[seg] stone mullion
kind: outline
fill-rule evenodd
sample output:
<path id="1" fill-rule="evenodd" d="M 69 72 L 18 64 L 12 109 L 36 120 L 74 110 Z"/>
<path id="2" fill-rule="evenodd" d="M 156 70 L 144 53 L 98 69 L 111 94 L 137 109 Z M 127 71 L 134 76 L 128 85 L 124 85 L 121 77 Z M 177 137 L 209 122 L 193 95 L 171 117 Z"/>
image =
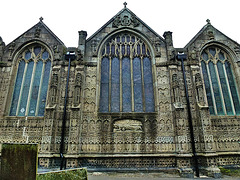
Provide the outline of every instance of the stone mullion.
<path id="1" fill-rule="evenodd" d="M 28 114 L 30 102 L 32 89 L 34 79 L 35 75 L 36 65 L 37 67 L 36 61 L 34 61 L 34 65 L 32 73 L 33 74 L 31 78 L 30 85 L 29 89 L 27 102 L 26 107 L 25 116 L 29 115 Z"/>
<path id="2" fill-rule="evenodd" d="M 16 111 L 16 116 L 18 116 L 18 113 L 21 99 L 22 95 L 23 87 L 26 75 L 26 73 L 28 66 L 28 61 L 25 65 L 25 67 L 24 71 L 21 85 L 21 89 L 19 95 L 18 103 Z"/>
<path id="3" fill-rule="evenodd" d="M 145 86 L 144 82 L 144 78 L 143 63 L 143 56 L 141 56 L 141 73 L 142 87 L 142 95 L 143 109 L 144 113 L 146 111 L 146 107 L 145 96 L 145 91 L 144 86 Z"/>
<path id="4" fill-rule="evenodd" d="M 209 80 L 210 89 L 212 96 L 213 103 L 214 109 L 215 114 L 217 115 L 217 111 L 216 104 L 215 100 L 214 93 L 212 85 L 211 77 L 209 76 L 211 76 L 208 64 L 208 63 L 207 61 L 206 66 Z"/>
<path id="5" fill-rule="evenodd" d="M 122 87 L 122 57 L 119 58 L 120 68 L 120 78 L 119 76 L 120 80 L 119 78 L 120 82 L 119 80 L 120 85 L 119 83 L 120 91 L 120 112 L 124 111 L 123 110 L 123 109 L 122 105 L 123 107 L 122 102 L 122 90 L 123 92 Z"/>
<path id="6" fill-rule="evenodd" d="M 233 114 L 235 115 L 236 114 L 235 109 L 235 108 L 232 97 L 231 92 L 231 91 L 228 79 L 227 76 L 228 78 L 226 70 L 224 63 L 223 62 L 223 66 L 224 74 L 225 78 L 228 89 L 228 91 L 231 103 L 232 107 Z"/>
<path id="7" fill-rule="evenodd" d="M 112 58 L 113 57 L 109 56 L 109 95 L 108 99 L 109 97 L 108 105 L 108 109 L 110 113 L 111 111 L 111 76 L 112 72 L 111 74 L 112 67 L 111 69 L 112 63 Z"/>
<path id="8" fill-rule="evenodd" d="M 36 109 L 35 114 L 37 117 L 38 114 L 39 100 L 41 92 L 43 79 L 45 67 L 46 62 L 46 60 L 43 64 L 41 75 L 41 77 L 40 82 L 38 95 Z"/>
<path id="9" fill-rule="evenodd" d="M 218 82 L 220 94 L 221 94 L 222 104 L 223 102 L 222 106 L 224 111 L 225 116 L 227 114 L 225 104 L 225 102 L 222 90 L 221 82 L 219 76 L 217 65 L 217 60 L 215 65 L 214 63 L 214 67 L 215 69 Z"/>
<path id="10" fill-rule="evenodd" d="M 133 59 L 134 58 L 130 57 L 130 65 L 131 71 L 130 69 L 131 73 L 131 94 L 132 96 L 131 95 L 132 99 L 132 112 L 134 112 L 134 90 L 133 75 Z"/>

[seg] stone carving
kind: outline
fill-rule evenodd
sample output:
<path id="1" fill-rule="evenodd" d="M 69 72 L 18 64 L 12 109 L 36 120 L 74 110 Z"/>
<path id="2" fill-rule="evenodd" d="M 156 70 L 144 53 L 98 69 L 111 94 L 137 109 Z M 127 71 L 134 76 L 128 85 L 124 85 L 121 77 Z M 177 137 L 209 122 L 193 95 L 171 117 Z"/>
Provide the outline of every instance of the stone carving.
<path id="1" fill-rule="evenodd" d="M 82 77 L 83 76 L 79 73 L 77 73 L 75 81 L 74 97 L 74 105 L 75 107 L 79 105 L 80 104 L 81 92 Z"/>
<path id="2" fill-rule="evenodd" d="M 154 45 L 156 53 L 156 57 L 161 57 L 161 42 L 158 36 L 154 42 Z"/>
<path id="3" fill-rule="evenodd" d="M 137 20 L 135 16 L 128 13 L 123 13 L 119 15 L 114 19 L 113 23 L 113 27 L 127 26 L 131 26 L 135 27 L 139 25 L 140 24 L 138 20 Z"/>
<path id="4" fill-rule="evenodd" d="M 92 54 L 95 58 L 97 55 L 97 41 L 96 40 L 92 40 L 91 44 Z"/>
<path id="5" fill-rule="evenodd" d="M 51 83 L 50 87 L 50 91 L 49 102 L 50 107 L 54 106 L 56 104 L 57 96 L 58 80 L 58 76 L 57 74 L 53 74 Z"/>
<path id="6" fill-rule="evenodd" d="M 179 80 L 177 74 L 173 74 L 172 77 L 172 86 L 173 92 L 174 104 L 175 108 L 182 108 L 181 99 L 179 87 Z"/>
<path id="7" fill-rule="evenodd" d="M 59 46 L 58 45 L 54 45 L 53 47 L 54 53 L 54 61 L 62 60 L 61 59 L 61 54 L 59 50 Z"/>
<path id="8" fill-rule="evenodd" d="M 115 122 L 113 128 L 113 132 L 142 132 L 142 123 L 140 121 L 134 120 L 119 120 Z"/>
<path id="9" fill-rule="evenodd" d="M 2 59 L 3 53 L 5 48 L 5 44 L 2 39 L 0 35 L 0 62 Z"/>
<path id="10" fill-rule="evenodd" d="M 197 95 L 197 100 L 199 104 L 199 105 L 203 106 L 204 104 L 204 96 L 203 87 L 201 75 L 198 73 L 195 75 L 195 80 Z"/>
<path id="11" fill-rule="evenodd" d="M 34 36 L 35 38 L 39 38 L 40 37 L 41 29 L 38 25 L 35 30 Z"/>

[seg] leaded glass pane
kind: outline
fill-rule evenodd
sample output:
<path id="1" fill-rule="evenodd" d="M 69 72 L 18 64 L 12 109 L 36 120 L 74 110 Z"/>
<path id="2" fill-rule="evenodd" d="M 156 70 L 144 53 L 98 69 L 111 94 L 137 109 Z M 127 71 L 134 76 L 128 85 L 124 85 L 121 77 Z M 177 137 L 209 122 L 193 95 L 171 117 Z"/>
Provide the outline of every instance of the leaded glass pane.
<path id="1" fill-rule="evenodd" d="M 215 113 L 213 103 L 212 95 L 211 91 L 210 86 L 209 78 L 206 65 L 204 61 L 201 62 L 202 72 L 203 74 L 205 87 L 207 98 L 209 108 L 210 114 L 215 115 Z"/>
<path id="2" fill-rule="evenodd" d="M 34 47 L 34 52 L 36 56 L 40 53 L 41 49 L 41 47 Z"/>
<path id="3" fill-rule="evenodd" d="M 44 59 L 44 60 L 48 59 L 49 55 L 50 54 L 46 51 L 45 50 L 42 54 L 42 59 Z"/>
<path id="4" fill-rule="evenodd" d="M 29 51 L 28 50 L 25 54 L 25 59 L 28 60 L 31 58 L 31 52 Z"/>
<path id="5" fill-rule="evenodd" d="M 38 116 L 44 116 L 46 100 L 48 87 L 49 78 L 50 74 L 51 66 L 51 61 L 47 61 L 45 64 L 45 70 L 44 68 L 43 78 L 41 86 L 40 95 L 38 102 L 39 106 L 38 112 Z"/>
<path id="6" fill-rule="evenodd" d="M 223 52 L 219 52 L 218 56 L 219 54 L 219 59 L 222 60 L 226 59 L 225 58 L 224 53 Z"/>
<path id="7" fill-rule="evenodd" d="M 20 104 L 18 112 L 18 116 L 25 116 L 27 103 L 29 92 L 29 87 L 30 89 L 32 75 L 34 63 L 33 61 L 30 61 L 27 66 L 27 69 L 23 85 L 22 94 L 20 95 L 21 97 Z"/>
<path id="8" fill-rule="evenodd" d="M 122 100 L 123 112 L 131 112 L 131 105 L 132 107 L 131 98 L 131 76 L 130 63 L 130 59 L 128 58 L 123 58 L 122 63 Z"/>
<path id="9" fill-rule="evenodd" d="M 208 54 L 205 52 L 202 53 L 202 58 L 207 61 L 208 59 Z"/>
<path id="10" fill-rule="evenodd" d="M 239 98 L 237 92 L 237 91 L 234 80 L 233 74 L 232 72 L 230 63 L 226 61 L 225 63 L 226 71 L 229 83 L 231 93 L 235 109 L 236 114 L 239 115 L 240 113 L 240 109 Z"/>
<path id="11" fill-rule="evenodd" d="M 224 65 L 220 62 L 217 63 L 219 77 L 221 84 L 223 96 L 225 104 L 225 107 L 228 115 L 233 115 L 232 107 L 230 98 L 228 89 L 227 84 L 225 77 L 223 66 Z"/>
<path id="12" fill-rule="evenodd" d="M 139 58 L 134 58 L 133 63 L 133 75 L 134 91 L 134 111 L 137 112 L 142 112 L 143 110 L 142 93 L 142 85 L 141 68 L 141 62 Z"/>
<path id="13" fill-rule="evenodd" d="M 36 66 L 36 68 L 34 78 L 32 89 L 30 103 L 28 114 L 28 116 L 35 116 L 36 112 L 37 101 L 38 99 L 39 89 L 41 77 L 42 72 L 43 62 L 41 61 L 39 61 Z"/>
<path id="14" fill-rule="evenodd" d="M 114 58 L 112 59 L 111 74 L 112 75 L 111 82 L 111 111 L 114 112 L 119 112 L 120 110 L 120 78 L 120 66 L 118 58 Z"/>
<path id="15" fill-rule="evenodd" d="M 219 88 L 219 86 L 216 73 L 213 62 L 209 62 L 209 69 L 212 83 L 213 91 L 215 99 L 216 106 L 217 110 L 217 114 L 219 115 L 223 115 L 224 113 L 223 109 L 221 96 Z"/>
<path id="16" fill-rule="evenodd" d="M 144 58 L 143 63 L 144 82 L 145 99 L 146 112 L 154 112 L 154 97 L 153 86 L 152 73 L 151 62 L 149 58 Z"/>
<path id="17" fill-rule="evenodd" d="M 20 92 L 23 78 L 25 66 L 25 62 L 24 61 L 20 61 L 19 63 L 17 75 L 15 85 L 14 92 L 13 94 L 11 107 L 10 112 L 10 116 L 15 116 L 16 114 L 17 107 L 20 95 Z"/>
<path id="18" fill-rule="evenodd" d="M 214 48 L 209 48 L 209 51 L 212 56 L 215 57 L 216 51 L 216 49 Z"/>
<path id="19" fill-rule="evenodd" d="M 108 111 L 109 97 L 109 92 L 108 94 L 109 88 L 109 59 L 105 57 L 105 58 L 102 59 L 101 68 L 101 81 L 100 98 L 100 106 L 99 108 L 100 112 L 108 112 L 109 110 Z"/>

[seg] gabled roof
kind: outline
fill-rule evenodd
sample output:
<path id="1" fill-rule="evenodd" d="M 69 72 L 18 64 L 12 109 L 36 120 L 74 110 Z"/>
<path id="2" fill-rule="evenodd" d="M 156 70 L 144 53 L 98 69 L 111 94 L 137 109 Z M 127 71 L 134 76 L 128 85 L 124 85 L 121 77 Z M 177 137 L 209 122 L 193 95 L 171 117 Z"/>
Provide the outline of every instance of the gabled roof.
<path id="1" fill-rule="evenodd" d="M 152 29 L 138 17 L 129 9 L 126 7 L 126 3 L 125 5 L 124 3 L 125 7 L 114 16 L 106 23 L 98 30 L 86 40 L 88 41 L 90 40 L 95 36 L 106 27 L 115 20 L 118 16 L 126 11 L 136 18 L 136 19 L 150 31 L 157 36 L 163 41 L 165 42 L 165 39 L 163 38 Z"/>
<path id="2" fill-rule="evenodd" d="M 44 19 L 42 17 L 38 19 L 40 20 L 40 21 L 32 27 L 19 36 L 7 45 L 7 46 L 21 37 L 25 35 L 23 34 L 25 34 L 30 31 L 37 28 L 38 27 L 44 28 L 50 35 L 53 35 L 51 36 L 57 40 L 55 41 L 58 41 L 61 45 L 65 46 L 63 42 L 54 34 L 42 20 Z"/>
<path id="3" fill-rule="evenodd" d="M 189 48 L 187 47 L 191 46 L 191 44 L 195 42 L 201 34 L 205 33 L 203 32 L 205 31 L 210 27 L 212 28 L 217 32 L 221 34 L 227 38 L 228 39 L 240 46 L 237 42 L 233 40 L 217 29 L 213 26 L 212 25 L 210 22 L 209 18 L 207 21 L 207 24 L 203 26 L 203 27 L 190 41 L 186 44 L 184 48 Z"/>

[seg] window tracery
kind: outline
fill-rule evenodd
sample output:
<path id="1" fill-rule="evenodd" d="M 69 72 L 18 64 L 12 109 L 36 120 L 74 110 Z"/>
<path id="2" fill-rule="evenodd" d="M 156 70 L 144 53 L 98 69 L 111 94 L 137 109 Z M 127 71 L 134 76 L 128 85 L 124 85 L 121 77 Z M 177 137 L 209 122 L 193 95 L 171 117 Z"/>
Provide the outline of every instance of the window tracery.
<path id="1" fill-rule="evenodd" d="M 217 47 L 212 46 L 207 48 L 202 52 L 201 57 L 201 64 L 204 81 L 207 98 L 209 109 L 211 115 L 240 115 L 240 104 L 238 92 L 237 87 L 235 83 L 234 76 L 231 65 L 231 60 L 229 56 L 226 52 L 221 49 Z"/>
<path id="2" fill-rule="evenodd" d="M 136 36 L 131 34 L 124 33 L 120 33 L 109 40 L 105 45 L 102 51 L 101 64 L 101 78 L 100 101 L 99 111 L 102 112 L 155 112 L 154 102 L 151 58 L 150 53 L 150 49 L 143 40 Z"/>
<path id="3" fill-rule="evenodd" d="M 27 47 L 17 58 L 18 65 L 14 87 L 9 115 L 12 116 L 44 116 L 46 100 L 47 93 L 50 73 L 51 69 L 51 57 L 49 53 L 45 47 L 36 44 Z"/>

